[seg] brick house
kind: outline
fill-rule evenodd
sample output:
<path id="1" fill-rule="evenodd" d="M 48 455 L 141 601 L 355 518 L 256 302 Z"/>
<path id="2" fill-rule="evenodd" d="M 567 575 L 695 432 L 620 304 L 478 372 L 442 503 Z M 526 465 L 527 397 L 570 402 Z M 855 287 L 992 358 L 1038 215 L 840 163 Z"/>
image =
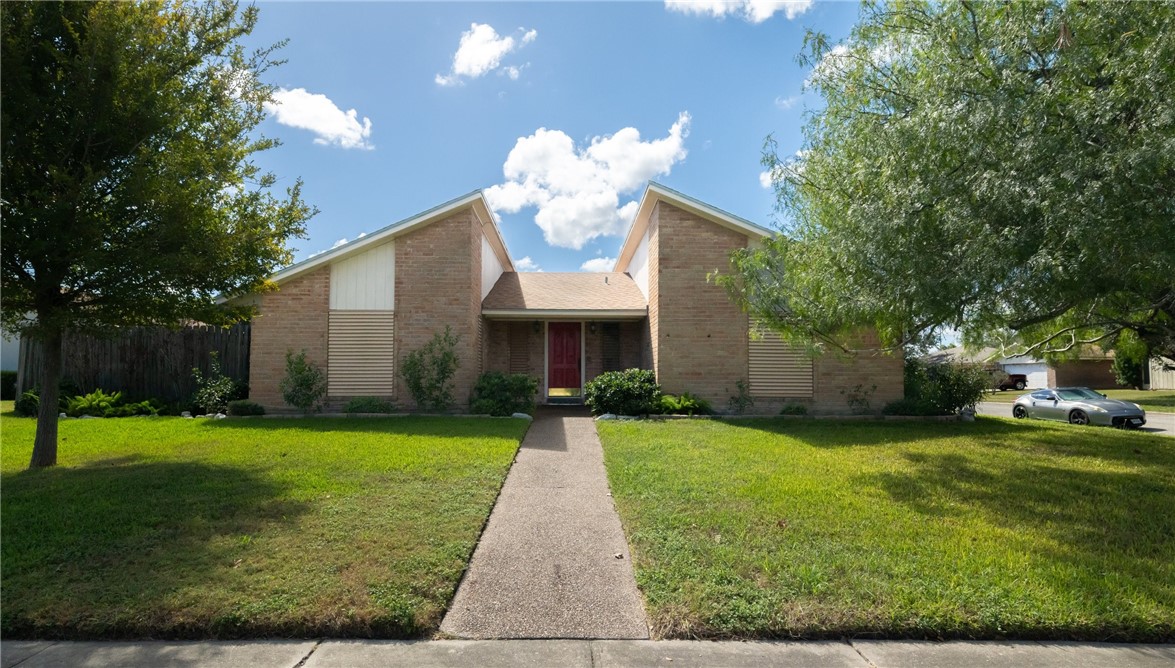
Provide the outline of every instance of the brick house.
<path id="1" fill-rule="evenodd" d="M 386 397 L 411 410 L 413 401 L 397 371 L 403 357 L 449 325 L 459 338 L 460 367 L 454 379 L 458 403 L 466 401 L 479 374 L 491 370 L 529 374 L 539 379 L 539 403 L 580 402 L 584 384 L 603 371 L 639 367 L 653 370 L 666 393 L 692 392 L 724 411 L 740 380 L 746 382 L 755 401 L 755 412 L 774 413 L 787 403 L 801 403 L 815 412 L 848 412 L 847 395 L 863 387 L 874 410 L 902 395 L 902 360 L 894 356 L 805 358 L 771 335 L 751 336 L 747 316 L 732 303 L 723 289 L 707 281 L 707 273 L 729 267 L 729 253 L 770 235 L 771 231 L 656 183 L 649 183 L 611 273 L 518 273 L 480 190 L 275 273 L 272 279 L 280 289 L 256 298 L 257 315 L 253 322 L 250 370 L 251 398 L 273 411 L 284 408 L 278 387 L 287 350 L 306 350 L 308 358 L 328 371 L 328 403 L 337 408 L 354 395 Z"/>

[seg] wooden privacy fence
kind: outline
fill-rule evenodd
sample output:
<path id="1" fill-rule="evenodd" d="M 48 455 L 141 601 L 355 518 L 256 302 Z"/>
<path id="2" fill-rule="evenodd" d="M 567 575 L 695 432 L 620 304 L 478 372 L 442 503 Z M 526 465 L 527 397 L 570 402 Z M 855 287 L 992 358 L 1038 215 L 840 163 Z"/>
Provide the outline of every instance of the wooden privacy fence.
<path id="1" fill-rule="evenodd" d="M 194 367 L 207 374 L 210 368 L 210 352 L 218 352 L 222 374 L 247 383 L 249 372 L 250 324 L 244 323 L 227 329 L 210 326 L 190 326 L 174 330 L 158 327 L 124 328 L 109 338 L 67 334 L 63 341 L 62 378 L 74 381 L 85 393 L 99 388 L 107 392 L 122 391 L 129 400 L 156 398 L 171 402 L 188 401 L 196 388 L 191 374 Z M 19 391 L 39 386 L 44 354 L 39 343 L 21 339 L 17 386 Z"/>

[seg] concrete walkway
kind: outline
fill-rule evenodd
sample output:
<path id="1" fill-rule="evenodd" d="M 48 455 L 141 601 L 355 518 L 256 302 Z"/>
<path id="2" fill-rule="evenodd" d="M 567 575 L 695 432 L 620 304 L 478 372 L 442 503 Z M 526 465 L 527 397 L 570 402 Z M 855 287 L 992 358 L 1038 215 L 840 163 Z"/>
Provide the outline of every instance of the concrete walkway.
<path id="1" fill-rule="evenodd" d="M 499 641 L 331 641 L 147 642 L 76 642 L 6 641 L 0 644 L 2 668 L 96 667 L 155 668 L 198 666 L 202 668 L 356 668 L 397 666 L 502 668 L 520 666 L 549 666 L 594 668 L 632 666 L 704 666 L 711 668 L 754 666 L 853 668 L 967 668 L 978 667 L 1005 668 L 1021 666 L 1036 668 L 1169 668 L 1175 664 L 1175 645 L 1127 645 L 1057 642 L 956 642 L 862 641 L 758 642 L 530 640 Z"/>
<path id="2" fill-rule="evenodd" d="M 611 498 L 603 462 L 603 451 L 592 420 L 583 409 L 540 409 L 525 438 L 463 580 L 441 626 L 442 633 L 461 638 L 591 638 L 636 639 L 649 637 L 641 598 L 634 579 L 627 542 Z"/>

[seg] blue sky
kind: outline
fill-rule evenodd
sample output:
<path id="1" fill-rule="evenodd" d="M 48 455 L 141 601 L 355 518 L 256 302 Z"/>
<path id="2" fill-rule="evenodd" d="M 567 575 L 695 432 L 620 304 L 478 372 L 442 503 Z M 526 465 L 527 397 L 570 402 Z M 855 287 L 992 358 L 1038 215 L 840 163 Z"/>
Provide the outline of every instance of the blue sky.
<path id="1" fill-rule="evenodd" d="M 478 188 L 486 189 L 518 268 L 550 271 L 609 270 L 644 184 L 650 178 L 753 221 L 772 225 L 774 197 L 761 183 L 760 153 L 765 136 L 774 133 L 783 154 L 799 149 L 804 110 L 819 105 L 819 98 L 802 90 L 809 71 L 795 63 L 807 27 L 823 31 L 836 40 L 847 35 L 859 8 L 851 2 L 710 1 L 683 8 L 675 3 L 260 3 L 260 23 L 246 43 L 256 47 L 289 38 L 280 55 L 289 62 L 267 73 L 266 80 L 279 87 L 277 101 L 260 130 L 284 144 L 257 156 L 257 163 L 288 183 L 301 176 L 306 200 L 321 210 L 308 226 L 309 239 L 295 241 L 297 261 Z"/>

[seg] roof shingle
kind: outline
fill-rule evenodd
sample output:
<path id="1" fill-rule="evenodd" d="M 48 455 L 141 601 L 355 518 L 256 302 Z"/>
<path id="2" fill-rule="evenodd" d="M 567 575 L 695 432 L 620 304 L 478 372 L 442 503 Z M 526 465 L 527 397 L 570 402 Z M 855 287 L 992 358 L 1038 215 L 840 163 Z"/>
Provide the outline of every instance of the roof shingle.
<path id="1" fill-rule="evenodd" d="M 483 301 L 483 311 L 513 310 L 566 310 L 573 311 L 596 310 L 644 310 L 648 306 L 644 296 L 631 277 L 623 273 L 602 273 L 504 272 Z"/>

